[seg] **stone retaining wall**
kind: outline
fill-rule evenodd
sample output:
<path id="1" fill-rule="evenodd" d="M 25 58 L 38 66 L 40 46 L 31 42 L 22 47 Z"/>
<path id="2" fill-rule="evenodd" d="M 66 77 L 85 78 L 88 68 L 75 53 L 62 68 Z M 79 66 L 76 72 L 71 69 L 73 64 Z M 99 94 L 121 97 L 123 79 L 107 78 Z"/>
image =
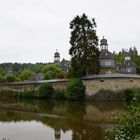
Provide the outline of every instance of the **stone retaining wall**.
<path id="1" fill-rule="evenodd" d="M 101 79 L 84 80 L 83 81 L 86 87 L 86 95 L 87 99 L 96 100 L 96 99 L 99 100 L 99 99 L 102 100 L 113 100 L 113 98 L 115 99 L 117 95 L 119 98 L 118 94 L 119 94 L 123 91 L 129 88 L 140 88 L 140 79 L 126 78 L 107 78 L 109 79 L 105 78 L 105 79 L 103 78 Z"/>
<path id="2" fill-rule="evenodd" d="M 127 77 L 106 77 L 107 76 L 103 77 L 104 76 L 97 77 L 93 76 L 95 77 L 85 78 L 82 79 L 86 87 L 86 99 L 89 100 L 112 100 L 116 98 L 116 96 L 118 96 L 120 92 L 126 89 L 131 88 L 140 88 L 140 77 L 131 76 Z M 63 80 L 52 80 L 48 81 L 32 82 L 25 82 L 6 84 L 0 84 L 0 92 L 3 92 L 8 90 L 13 91 L 36 90 L 37 90 L 42 83 L 48 82 L 52 84 L 55 89 L 66 89 L 67 81 L 69 80 L 65 80 L 65 79 Z"/>

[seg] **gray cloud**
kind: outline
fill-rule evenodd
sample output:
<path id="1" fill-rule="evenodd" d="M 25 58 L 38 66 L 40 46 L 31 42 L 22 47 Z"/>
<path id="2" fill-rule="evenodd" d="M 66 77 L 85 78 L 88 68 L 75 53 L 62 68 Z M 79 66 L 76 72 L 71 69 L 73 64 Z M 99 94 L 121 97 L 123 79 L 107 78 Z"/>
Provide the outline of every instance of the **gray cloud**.
<path id="1" fill-rule="evenodd" d="M 110 51 L 118 51 L 124 48 L 128 48 L 131 46 L 136 46 L 140 52 L 140 43 L 139 39 L 140 31 L 140 20 L 139 16 L 140 10 L 140 4 L 139 0 L 75 0 L 26 0 L 5 0 L 0 2 L 0 55 L 1 57 L 0 62 L 46 62 L 53 61 L 53 54 L 57 48 L 61 54 L 61 58 L 69 59 L 68 51 L 70 46 L 69 41 L 70 35 L 69 22 L 78 14 L 86 13 L 90 18 L 95 18 L 97 23 L 97 33 L 100 39 L 101 39 L 103 35 L 108 39 L 109 47 Z"/>

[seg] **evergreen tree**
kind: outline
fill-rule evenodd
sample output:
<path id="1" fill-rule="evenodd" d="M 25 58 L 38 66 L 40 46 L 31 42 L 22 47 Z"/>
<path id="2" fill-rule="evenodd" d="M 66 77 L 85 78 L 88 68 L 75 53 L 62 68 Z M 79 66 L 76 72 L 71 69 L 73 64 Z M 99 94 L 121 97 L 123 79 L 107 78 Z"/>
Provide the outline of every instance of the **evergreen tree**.
<path id="1" fill-rule="evenodd" d="M 132 47 L 129 48 L 129 53 L 132 54 L 133 52 Z"/>
<path id="2" fill-rule="evenodd" d="M 72 30 L 71 35 L 70 41 L 71 47 L 69 51 L 69 54 L 72 56 L 71 61 L 71 69 L 72 75 L 78 77 L 90 74 L 98 73 L 99 71 L 99 51 L 97 47 L 98 45 L 98 38 L 95 30 L 96 24 L 94 19 L 90 20 L 88 18 L 84 13 L 82 16 L 76 16 L 70 23 L 70 29 Z"/>
<path id="3" fill-rule="evenodd" d="M 134 45 L 133 49 L 133 53 L 136 55 L 138 55 L 138 52 L 136 47 Z"/>

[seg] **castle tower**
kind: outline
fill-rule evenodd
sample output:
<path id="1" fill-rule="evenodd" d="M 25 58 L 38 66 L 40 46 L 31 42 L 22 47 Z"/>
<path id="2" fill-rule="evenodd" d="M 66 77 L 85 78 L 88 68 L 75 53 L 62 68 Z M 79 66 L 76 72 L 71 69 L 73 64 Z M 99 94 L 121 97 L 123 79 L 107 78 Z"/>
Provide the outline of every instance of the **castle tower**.
<path id="1" fill-rule="evenodd" d="M 125 61 L 131 61 L 131 57 L 129 52 L 125 52 Z"/>
<path id="2" fill-rule="evenodd" d="M 107 39 L 104 38 L 104 35 L 102 40 L 101 38 L 100 44 L 100 48 L 101 52 L 103 50 L 108 50 L 108 46 Z"/>
<path id="3" fill-rule="evenodd" d="M 54 54 L 54 63 L 60 63 L 60 54 L 56 49 L 56 52 Z"/>
<path id="4" fill-rule="evenodd" d="M 114 57 L 114 53 L 113 55 L 108 49 L 108 46 L 107 39 L 105 39 L 104 36 L 102 40 L 101 38 L 100 45 L 100 56 L 99 57 L 101 69 L 100 67 L 100 73 L 104 74 L 108 74 L 113 73 L 115 72 L 116 64 Z"/>
<path id="5" fill-rule="evenodd" d="M 130 53 L 126 51 L 125 54 L 125 60 L 123 64 L 122 65 L 122 72 L 124 73 L 131 74 L 135 74 L 136 72 L 136 64 L 134 63 L 133 62 L 131 59 Z"/>

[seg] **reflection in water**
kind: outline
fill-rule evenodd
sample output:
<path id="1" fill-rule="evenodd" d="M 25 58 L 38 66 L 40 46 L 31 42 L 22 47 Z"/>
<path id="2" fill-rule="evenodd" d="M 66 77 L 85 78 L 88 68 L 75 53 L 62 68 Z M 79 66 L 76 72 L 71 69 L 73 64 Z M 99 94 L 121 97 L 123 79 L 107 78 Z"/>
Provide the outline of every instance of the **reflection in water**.
<path id="1" fill-rule="evenodd" d="M 49 140 L 53 140 L 55 139 L 55 135 L 54 135 L 55 133 L 53 129 L 49 127 L 46 126 L 48 125 L 45 125 L 39 122 L 35 121 L 29 121 L 31 122 L 25 121 L 26 122 L 19 121 L 21 122 L 14 122 L 4 123 L 0 123 L 0 138 L 1 140 L 3 136 L 4 138 L 5 136 L 6 140 L 8 139 L 11 140 L 47 140 L 45 139 Z M 67 132 L 65 135 L 62 131 L 61 136 L 61 137 L 65 138 L 66 137 L 69 139 L 67 140 L 71 140 L 71 132 Z"/>
<path id="2" fill-rule="evenodd" d="M 35 100 L 16 100 L 12 99 L 8 100 L 3 98 L 0 102 L 0 140 L 57 140 L 104 140 L 104 128 L 111 127 L 116 123 L 114 119 L 111 114 L 111 112 L 115 111 L 120 113 L 124 111 L 125 109 L 124 105 L 119 102 L 94 102 L 96 103 L 90 102 L 77 102 L 57 101 Z"/>

